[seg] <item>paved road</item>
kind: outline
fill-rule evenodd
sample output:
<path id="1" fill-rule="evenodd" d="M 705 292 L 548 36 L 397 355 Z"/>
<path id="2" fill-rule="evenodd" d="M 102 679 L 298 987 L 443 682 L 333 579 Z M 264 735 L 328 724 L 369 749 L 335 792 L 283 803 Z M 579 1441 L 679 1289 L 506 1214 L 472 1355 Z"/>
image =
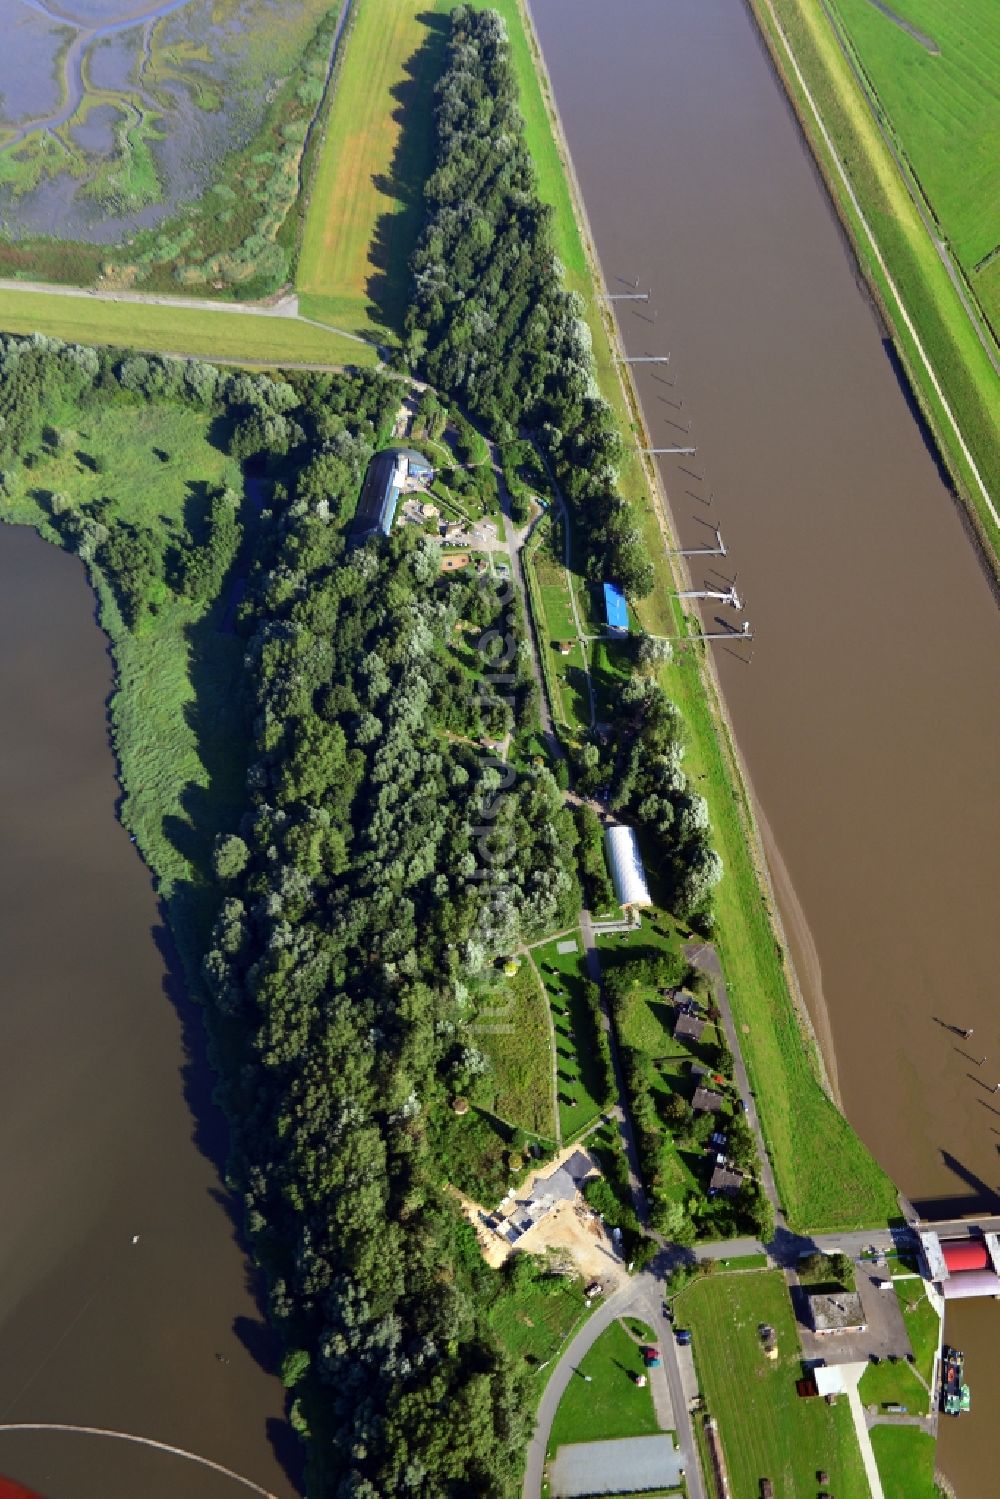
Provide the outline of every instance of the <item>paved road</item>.
<path id="1" fill-rule="evenodd" d="M 847 1398 L 863 1463 L 871 1492 L 871 1499 L 884 1499 L 884 1493 L 856 1380 L 848 1384 Z"/>
<path id="2" fill-rule="evenodd" d="M 786 1224 L 753 1095 L 751 1090 L 719 956 L 714 946 L 708 943 L 689 943 L 684 945 L 684 954 L 691 965 L 710 975 L 734 1065 L 734 1076 L 745 1107 L 745 1116 L 753 1131 L 757 1142 L 762 1185 L 774 1210 L 776 1227 L 785 1228 Z"/>
<path id="3" fill-rule="evenodd" d="M 634 1315 L 651 1325 L 662 1353 L 678 1444 L 682 1456 L 689 1499 L 706 1499 L 692 1422 L 684 1392 L 677 1349 L 671 1326 L 663 1315 L 665 1276 L 670 1264 L 669 1257 L 659 1256 L 653 1264 L 601 1304 L 572 1340 L 560 1358 L 549 1380 L 538 1409 L 535 1431 L 528 1448 L 522 1499 L 539 1499 L 550 1431 L 559 1402 L 572 1379 L 581 1377 L 576 1372 L 584 1356 L 603 1331 L 622 1315 Z"/>

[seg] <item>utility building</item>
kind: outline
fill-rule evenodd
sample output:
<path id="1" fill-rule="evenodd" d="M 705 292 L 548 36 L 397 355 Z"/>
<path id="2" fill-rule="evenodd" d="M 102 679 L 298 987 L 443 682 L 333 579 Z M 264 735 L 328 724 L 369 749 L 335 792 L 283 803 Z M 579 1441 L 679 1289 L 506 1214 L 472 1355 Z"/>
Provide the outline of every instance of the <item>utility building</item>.
<path id="1" fill-rule="evenodd" d="M 368 468 L 351 530 L 351 542 L 360 545 L 376 534 L 387 536 L 391 533 L 400 496 L 403 492 L 421 489 L 433 479 L 433 468 L 420 454 L 411 449 L 388 448 L 374 455 Z"/>
<path id="2" fill-rule="evenodd" d="M 624 595 L 616 585 L 611 583 L 604 583 L 603 588 L 606 617 L 606 621 L 609 628 L 616 633 L 627 633 L 629 626 L 629 620 L 627 603 Z"/>
<path id="3" fill-rule="evenodd" d="M 605 844 L 608 864 L 617 899 L 623 908 L 653 905 L 646 880 L 643 863 L 635 830 L 626 825 L 612 825 L 606 829 Z"/>

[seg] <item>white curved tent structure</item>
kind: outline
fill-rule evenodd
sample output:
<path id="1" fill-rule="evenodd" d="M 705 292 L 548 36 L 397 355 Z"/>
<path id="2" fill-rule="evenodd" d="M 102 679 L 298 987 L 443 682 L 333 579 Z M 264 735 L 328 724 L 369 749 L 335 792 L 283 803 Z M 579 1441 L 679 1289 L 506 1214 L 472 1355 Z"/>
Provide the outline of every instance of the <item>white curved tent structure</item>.
<path id="1" fill-rule="evenodd" d="M 633 828 L 623 825 L 613 825 L 607 828 L 605 835 L 606 853 L 612 880 L 617 898 L 622 907 L 649 906 L 653 904 L 647 884 L 636 833 Z"/>

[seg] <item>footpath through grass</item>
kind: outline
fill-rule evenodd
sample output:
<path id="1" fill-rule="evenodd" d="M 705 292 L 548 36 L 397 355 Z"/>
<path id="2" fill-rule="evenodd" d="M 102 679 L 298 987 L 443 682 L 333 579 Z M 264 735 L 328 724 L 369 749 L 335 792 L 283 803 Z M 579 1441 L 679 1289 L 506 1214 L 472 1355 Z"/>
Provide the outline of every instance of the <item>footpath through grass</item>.
<path id="1" fill-rule="evenodd" d="M 454 0 L 356 0 L 356 11 L 337 72 L 310 191 L 296 281 L 304 313 L 352 331 L 399 330 L 409 298 L 409 260 L 423 221 L 423 184 L 433 163 L 433 90 L 443 63 L 446 28 L 444 17 Z"/>
<path id="2" fill-rule="evenodd" d="M 737 1275 L 717 1274 L 696 1281 L 675 1299 L 678 1322 L 690 1327 L 700 1387 L 709 1412 L 718 1422 L 734 1499 L 759 1499 L 762 1478 L 770 1478 L 776 1495 L 811 1495 L 818 1490 L 816 1475 L 820 1469 L 830 1474 L 826 1488 L 839 1499 L 869 1499 L 869 1490 L 848 1405 L 843 1399 L 832 1407 L 819 1399 L 800 1399 L 794 1386 L 802 1371 L 798 1335 L 787 1289 L 780 1271 L 760 1271 Z M 764 1322 L 775 1331 L 779 1356 L 774 1363 L 765 1358 L 758 1328 Z"/>
<path id="3" fill-rule="evenodd" d="M 276 366 L 300 364 L 374 366 L 378 358 L 376 348 L 294 318 L 251 315 L 217 309 L 206 303 L 204 310 L 151 303 L 127 303 L 54 293 L 0 289 L 0 329 L 17 334 L 37 333 L 90 345 L 111 345 L 139 350 Z"/>

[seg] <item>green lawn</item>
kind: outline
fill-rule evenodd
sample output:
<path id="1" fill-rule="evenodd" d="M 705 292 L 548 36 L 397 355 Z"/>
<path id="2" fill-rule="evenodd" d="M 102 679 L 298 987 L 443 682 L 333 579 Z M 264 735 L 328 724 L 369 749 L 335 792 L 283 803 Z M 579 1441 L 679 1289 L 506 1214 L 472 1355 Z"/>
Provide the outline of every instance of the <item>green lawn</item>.
<path id="1" fill-rule="evenodd" d="M 836 0 L 836 8 L 897 138 L 959 259 L 998 326 L 1000 302 L 990 308 L 974 270 L 1000 242 L 1000 37 L 995 0 L 893 0 L 892 9 L 936 44 L 937 52 L 928 50 L 867 0 Z"/>
<path id="2" fill-rule="evenodd" d="M 658 1430 L 649 1387 L 639 1388 L 634 1379 L 644 1368 L 640 1348 L 620 1323 L 616 1321 L 599 1336 L 575 1372 L 559 1405 L 552 1427 L 549 1445 L 552 1452 L 562 1444 L 655 1434 Z"/>
<path id="3" fill-rule="evenodd" d="M 800 1350 L 793 1312 L 782 1274 L 774 1270 L 737 1275 L 714 1275 L 700 1279 L 681 1292 L 675 1301 L 677 1320 L 692 1329 L 696 1368 L 709 1413 L 718 1421 L 734 1499 L 759 1499 L 761 1478 L 770 1477 L 777 1495 L 806 1496 L 816 1493 L 816 1471 L 823 1468 L 830 1474 L 829 1491 L 841 1499 L 868 1499 L 869 1491 L 846 1400 L 831 1407 L 820 1399 L 800 1399 L 794 1386 L 801 1373 Z M 775 1329 L 779 1356 L 774 1364 L 764 1358 L 757 1327 L 765 1322 Z"/>
<path id="4" fill-rule="evenodd" d="M 569 935 L 578 943 L 576 952 L 559 954 L 556 940 L 533 950 L 533 956 L 548 995 L 556 1037 L 560 1123 L 564 1139 L 570 1139 L 592 1123 L 611 1101 L 602 1092 L 600 1071 L 594 1055 L 590 1012 L 584 996 L 584 987 L 587 977 L 582 937 L 578 933 Z"/>
<path id="5" fill-rule="evenodd" d="M 624 642 L 594 641 L 590 647 L 591 656 L 590 665 L 595 694 L 596 716 L 599 721 L 612 720 L 617 710 L 618 694 L 631 675 L 631 668 L 628 661 L 628 647 Z"/>
<path id="6" fill-rule="evenodd" d="M 454 0 L 358 0 L 324 127 L 324 134 L 311 185 L 296 282 L 304 314 L 352 331 L 399 330 L 409 297 L 409 260 L 423 222 L 423 183 L 433 163 L 433 89 L 443 62 L 446 27 L 443 16 Z"/>
<path id="7" fill-rule="evenodd" d="M 268 365 L 305 364 L 373 366 L 379 357 L 374 347 L 294 318 L 256 316 L 221 310 L 207 303 L 204 309 L 154 304 L 121 303 L 54 293 L 0 289 L 0 330 L 23 335 L 34 332 L 91 345 L 109 344 L 141 350 Z"/>
<path id="8" fill-rule="evenodd" d="M 871 1440 L 886 1499 L 935 1499 L 937 1491 L 934 1481 L 935 1457 L 935 1442 L 933 1437 L 917 1428 L 877 1425 L 871 1431 Z"/>
<path id="9" fill-rule="evenodd" d="M 922 1385 L 910 1366 L 905 1360 L 893 1364 L 884 1359 L 879 1365 L 870 1365 L 862 1377 L 859 1386 L 860 1397 L 864 1405 L 882 1406 L 893 1403 L 905 1405 L 910 1415 L 924 1415 L 928 1412 L 929 1398 L 927 1389 Z"/>
<path id="10" fill-rule="evenodd" d="M 471 1023 L 472 1040 L 489 1059 L 490 1069 L 477 1080 L 470 1096 L 472 1102 L 516 1127 L 549 1140 L 555 1139 L 550 1035 L 545 1010 L 545 1001 L 529 962 L 523 962 L 514 978 L 500 977 L 472 995 L 476 1011 Z"/>
<path id="11" fill-rule="evenodd" d="M 894 1288 L 902 1309 L 904 1320 L 918 1369 L 926 1382 L 930 1383 L 940 1335 L 940 1318 L 928 1298 L 922 1279 L 917 1277 L 912 1279 L 894 1280 Z"/>

